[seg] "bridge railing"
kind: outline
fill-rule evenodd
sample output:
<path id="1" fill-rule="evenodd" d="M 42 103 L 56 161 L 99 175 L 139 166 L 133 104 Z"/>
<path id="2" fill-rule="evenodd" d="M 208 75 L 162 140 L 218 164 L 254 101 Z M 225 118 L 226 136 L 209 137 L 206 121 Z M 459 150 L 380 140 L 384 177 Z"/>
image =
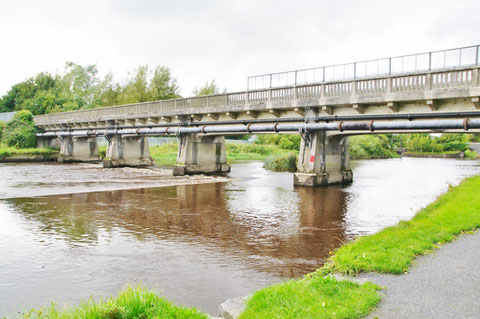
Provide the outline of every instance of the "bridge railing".
<path id="1" fill-rule="evenodd" d="M 479 86 L 479 67 L 473 67 L 456 69 L 387 76 L 365 79 L 361 79 L 273 88 L 206 96 L 157 101 L 68 112 L 35 116 L 36 125 L 46 125 L 73 122 L 88 122 L 103 121 L 114 119 L 144 117 L 153 117 L 163 115 L 171 116 L 176 114 L 213 113 L 217 112 L 234 111 L 249 105 L 257 105 L 257 107 L 265 107 L 270 103 L 281 101 L 298 100 L 314 100 L 318 103 L 322 99 L 355 97 L 360 96 L 366 97 L 390 93 L 415 92 L 425 90 L 440 90 L 475 86 Z"/>
<path id="2" fill-rule="evenodd" d="M 479 57 L 480 45 L 471 46 L 438 51 L 406 55 L 351 63 L 303 69 L 259 75 L 248 77 L 247 84 L 247 91 L 252 90 L 289 86 L 296 86 L 301 85 L 368 78 L 389 75 L 394 75 L 452 68 L 461 68 L 480 64 Z"/>

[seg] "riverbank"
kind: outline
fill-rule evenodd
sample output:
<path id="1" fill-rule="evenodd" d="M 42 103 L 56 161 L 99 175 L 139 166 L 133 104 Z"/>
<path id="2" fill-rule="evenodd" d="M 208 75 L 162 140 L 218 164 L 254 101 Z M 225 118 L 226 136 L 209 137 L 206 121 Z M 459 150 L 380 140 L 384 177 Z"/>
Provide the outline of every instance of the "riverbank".
<path id="1" fill-rule="evenodd" d="M 447 242 L 451 242 L 460 234 L 474 230 L 480 227 L 480 203 L 477 198 L 480 190 L 480 175 L 466 179 L 459 186 L 451 188 L 434 202 L 417 213 L 414 218 L 409 221 L 402 221 L 396 226 L 389 227 L 375 234 L 359 238 L 335 251 L 322 268 L 300 280 L 292 281 L 268 287 L 257 292 L 247 301 L 247 307 L 239 318 L 271 318 L 272 314 L 283 313 L 285 318 L 294 318 L 307 317 L 320 314 L 325 318 L 358 318 L 373 310 L 380 298 L 373 285 L 365 282 L 362 286 L 369 291 L 357 297 L 356 312 L 339 315 L 343 310 L 351 308 L 350 299 L 329 309 L 325 308 L 319 310 L 318 303 L 324 304 L 329 303 L 332 295 L 342 295 L 350 293 L 347 289 L 339 284 L 344 282 L 332 279 L 331 275 L 336 273 L 351 275 L 355 275 L 361 272 L 372 272 L 396 274 L 406 273 L 416 257 L 425 254 Z M 299 295 L 315 295 L 315 301 L 299 302 Z M 333 290 L 322 283 L 326 280 L 333 280 L 334 284 Z"/>
<path id="2" fill-rule="evenodd" d="M 465 158 L 465 153 L 460 151 L 446 151 L 442 152 L 406 152 L 402 154 L 402 157 L 426 158 Z"/>
<path id="3" fill-rule="evenodd" d="M 57 160 L 58 151 L 53 149 L 47 148 L 37 148 L 17 149 L 17 148 L 0 145 L 0 163 L 21 162 L 48 162 Z"/>

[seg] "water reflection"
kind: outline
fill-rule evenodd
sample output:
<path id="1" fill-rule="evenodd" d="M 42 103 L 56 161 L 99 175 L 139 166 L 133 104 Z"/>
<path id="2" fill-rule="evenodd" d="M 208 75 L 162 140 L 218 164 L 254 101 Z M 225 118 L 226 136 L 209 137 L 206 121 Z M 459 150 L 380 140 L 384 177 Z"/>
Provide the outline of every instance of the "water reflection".
<path id="1" fill-rule="evenodd" d="M 275 196 L 269 191 L 267 198 L 257 189 L 257 195 L 261 197 L 263 209 L 252 210 L 243 204 L 242 193 L 223 183 L 189 185 L 173 187 L 73 194 L 8 200 L 17 212 L 37 225 L 37 232 L 65 242 L 70 248 L 101 245 L 100 239 L 109 240 L 116 234 L 141 242 L 152 242 L 164 240 L 201 245 L 222 251 L 241 261 L 250 268 L 266 271 L 282 277 L 296 277 L 316 269 L 332 249 L 345 239 L 343 226 L 344 212 L 345 193 L 336 187 L 319 189 L 301 188 L 292 193 L 294 205 L 282 205 L 283 201 L 291 199 L 282 198 L 282 191 Z M 47 245 L 56 245 L 49 241 Z"/>

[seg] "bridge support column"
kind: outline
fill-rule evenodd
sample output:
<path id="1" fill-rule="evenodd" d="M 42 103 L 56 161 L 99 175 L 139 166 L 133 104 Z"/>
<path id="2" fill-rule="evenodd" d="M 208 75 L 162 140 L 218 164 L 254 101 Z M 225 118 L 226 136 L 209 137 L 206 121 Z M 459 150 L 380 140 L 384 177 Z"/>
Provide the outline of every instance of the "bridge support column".
<path id="1" fill-rule="evenodd" d="M 58 156 L 58 162 L 93 162 L 100 161 L 100 158 L 98 154 L 98 146 L 96 137 L 73 137 L 69 136 L 60 138 L 60 152 Z"/>
<path id="2" fill-rule="evenodd" d="M 318 131 L 320 132 L 309 133 L 305 134 L 302 139 L 299 158 L 297 166 L 299 171 L 294 174 L 294 185 L 301 186 L 323 186 L 335 184 L 347 184 L 352 182 L 353 178 L 352 172 L 350 166 L 350 159 L 348 145 L 348 136 L 342 135 L 332 135 L 326 132 Z"/>
<path id="3" fill-rule="evenodd" d="M 57 137 L 37 137 L 36 139 L 38 148 L 60 148 L 61 146 L 61 142 L 59 138 Z"/>
<path id="4" fill-rule="evenodd" d="M 225 140 L 223 136 L 218 136 L 198 134 L 187 134 L 181 137 L 177 157 L 177 163 L 174 168 L 173 175 L 210 174 L 218 174 L 222 175 L 230 172 L 230 166 L 227 164 L 225 146 Z"/>
<path id="5" fill-rule="evenodd" d="M 153 160 L 150 155 L 148 141 L 147 137 L 135 136 L 130 136 L 115 135 L 107 137 L 108 143 L 106 155 L 102 165 L 107 168 L 118 167 L 123 167 L 127 166 L 132 167 L 144 167 L 153 165 Z"/>

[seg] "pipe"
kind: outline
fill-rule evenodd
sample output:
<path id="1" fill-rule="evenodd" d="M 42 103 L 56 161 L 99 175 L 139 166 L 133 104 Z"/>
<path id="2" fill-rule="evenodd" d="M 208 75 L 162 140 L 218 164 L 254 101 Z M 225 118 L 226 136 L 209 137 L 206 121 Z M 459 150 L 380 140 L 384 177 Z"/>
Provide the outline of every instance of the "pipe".
<path id="1" fill-rule="evenodd" d="M 466 119 L 454 120 L 420 121 L 402 121 L 382 122 L 378 121 L 362 122 L 313 123 L 261 124 L 242 126 L 238 125 L 234 126 L 208 126 L 196 127 L 136 128 L 114 129 L 91 130 L 75 131 L 58 131 L 39 133 L 36 136 L 43 137 L 68 136 L 87 136 L 122 135 L 157 135 L 180 134 L 189 134 L 198 133 L 207 134 L 212 133 L 216 134 L 239 133 L 245 134 L 254 133 L 283 132 L 293 132 L 306 133 L 320 131 L 372 131 L 423 130 L 462 129 L 466 131 L 471 128 L 480 128 L 480 119 Z"/>
<path id="2" fill-rule="evenodd" d="M 393 119 L 397 120 L 402 119 L 411 120 L 418 119 L 441 118 L 480 117 L 480 112 L 445 112 L 443 113 L 402 114 L 368 115 L 338 115 L 314 117 L 312 121 L 317 122 L 348 121 L 355 120 L 386 120 Z M 208 121 L 187 123 L 183 126 L 221 125 L 240 124 L 246 125 L 249 124 L 272 123 L 281 123 L 302 122 L 306 119 L 302 117 L 298 117 L 296 118 L 264 119 L 239 120 L 219 121 Z M 165 123 L 163 124 L 145 124 L 130 126 L 132 125 L 126 125 L 114 126 L 118 129 L 137 128 L 170 127 L 178 127 L 180 123 Z M 107 127 L 93 127 L 88 130 L 101 130 Z M 77 131 L 86 130 L 84 128 L 71 128 L 68 130 Z M 45 132 L 58 131 L 54 129 L 52 130 L 45 130 Z"/>

